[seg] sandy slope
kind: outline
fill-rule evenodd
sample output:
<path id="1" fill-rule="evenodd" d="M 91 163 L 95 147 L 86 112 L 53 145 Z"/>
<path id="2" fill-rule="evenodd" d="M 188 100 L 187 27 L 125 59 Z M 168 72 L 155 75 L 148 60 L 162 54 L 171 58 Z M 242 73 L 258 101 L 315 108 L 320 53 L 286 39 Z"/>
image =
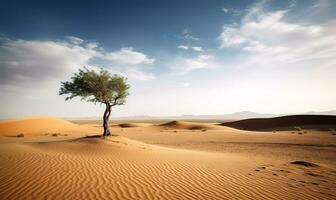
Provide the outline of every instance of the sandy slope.
<path id="1" fill-rule="evenodd" d="M 266 152 L 274 148 L 272 142 L 282 143 L 281 153 L 292 151 L 288 143 L 317 145 L 326 144 L 332 147 L 336 143 L 331 134 L 320 137 L 313 132 L 306 135 L 288 135 L 291 133 L 265 133 L 253 133 L 236 130 L 235 132 L 225 129 L 206 130 L 208 131 L 180 129 L 175 133 L 173 128 L 166 131 L 166 127 L 155 126 L 128 128 L 121 128 L 116 126 L 111 129 L 117 136 L 106 139 L 98 138 L 82 138 L 56 142 L 54 137 L 29 136 L 22 138 L 0 138 L 0 199 L 336 199 L 336 169 L 334 164 L 328 160 L 336 160 L 335 156 L 330 155 L 328 159 L 315 160 L 313 156 L 308 160 L 320 166 L 314 167 L 308 167 L 290 164 L 296 156 L 279 157 L 269 156 Z M 214 141 L 224 142 L 229 140 L 231 151 L 225 147 L 215 152 L 210 146 L 217 145 Z M 180 148 L 164 147 L 140 142 L 126 138 L 127 137 L 152 143 L 160 141 L 166 145 Z M 250 152 L 240 146 L 238 142 L 250 142 L 250 149 L 258 149 Z M 298 147 L 298 155 L 305 154 L 310 151 Z M 261 150 L 257 143 L 268 143 Z M 64 139 L 71 138 L 71 132 L 69 136 L 59 136 Z M 198 144 L 190 147 L 189 142 Z M 312 146 L 313 151 L 316 146 Z"/>
<path id="2" fill-rule="evenodd" d="M 235 129 L 213 130 L 202 131 L 202 130 L 168 129 L 149 127 L 144 128 L 138 127 L 139 128 L 121 129 L 112 129 L 112 133 L 139 141 L 151 144 L 176 148 L 207 151 L 212 152 L 219 152 L 241 154 L 248 156 L 263 156 L 268 160 L 280 159 L 289 162 L 293 160 L 304 160 L 326 164 L 336 168 L 336 136 L 331 132 L 321 132 L 314 130 L 304 130 L 305 134 L 298 134 L 298 131 L 268 132 L 261 132 L 243 131 Z"/>
<path id="3" fill-rule="evenodd" d="M 78 125 L 67 121 L 62 119 L 49 117 L 33 117 L 31 118 L 23 118 L 11 120 L 0 121 L 0 136 L 16 136 L 19 134 L 23 134 L 26 136 L 34 136 L 50 134 L 56 133 L 65 134 L 87 134 L 98 133 L 99 129 L 89 126 Z"/>

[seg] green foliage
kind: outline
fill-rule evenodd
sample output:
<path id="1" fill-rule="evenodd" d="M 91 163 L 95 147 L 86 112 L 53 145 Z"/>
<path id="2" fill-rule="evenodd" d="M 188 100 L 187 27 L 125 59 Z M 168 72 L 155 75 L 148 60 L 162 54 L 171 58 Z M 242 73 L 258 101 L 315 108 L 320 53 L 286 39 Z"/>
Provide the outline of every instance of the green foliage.
<path id="1" fill-rule="evenodd" d="M 122 105 L 126 102 L 126 98 L 129 94 L 128 91 L 130 87 L 126 82 L 127 79 L 121 76 L 117 75 L 111 75 L 111 73 L 106 70 L 102 69 L 98 72 L 85 68 L 85 70 L 80 69 L 78 73 L 73 76 L 71 81 L 62 82 L 60 90 L 58 95 L 69 95 L 65 100 L 69 100 L 75 97 L 81 97 L 81 100 L 85 100 L 89 102 L 102 103 L 110 105 L 108 106 Z"/>

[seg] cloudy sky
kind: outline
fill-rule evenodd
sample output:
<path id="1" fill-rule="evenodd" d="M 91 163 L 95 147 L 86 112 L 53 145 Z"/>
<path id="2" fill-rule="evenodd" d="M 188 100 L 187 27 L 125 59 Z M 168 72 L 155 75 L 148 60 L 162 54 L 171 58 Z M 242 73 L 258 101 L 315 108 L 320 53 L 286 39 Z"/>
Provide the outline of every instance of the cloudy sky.
<path id="1" fill-rule="evenodd" d="M 168 1 L 150 0 L 101 1 L 92 3 L 85 3 L 81 1 L 36 1 L 0 0 L 0 118 L 35 116 L 82 117 L 100 116 L 104 108 L 100 106 L 78 100 L 64 101 L 64 96 L 58 96 L 60 82 L 67 80 L 79 68 L 86 66 L 94 69 L 102 67 L 127 77 L 131 85 L 131 93 L 125 106 L 114 108 L 112 115 L 117 116 L 150 115 L 159 116 L 193 114 L 223 114 L 247 110 L 255 112 L 270 113 L 297 113 L 309 111 L 336 110 L 336 1 L 332 0 L 209 0 L 205 1 L 185 0 Z"/>

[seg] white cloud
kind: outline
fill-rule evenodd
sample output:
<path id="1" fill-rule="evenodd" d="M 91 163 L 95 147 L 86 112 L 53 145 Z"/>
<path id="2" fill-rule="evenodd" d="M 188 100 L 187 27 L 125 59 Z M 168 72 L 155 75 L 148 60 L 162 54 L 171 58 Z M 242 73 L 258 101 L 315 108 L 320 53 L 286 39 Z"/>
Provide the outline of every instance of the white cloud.
<path id="1" fill-rule="evenodd" d="M 176 48 L 187 50 L 192 49 L 190 50 L 201 52 L 203 51 L 203 48 L 200 46 L 190 46 L 184 45 L 180 45 Z"/>
<path id="2" fill-rule="evenodd" d="M 214 68 L 215 66 L 214 62 L 212 60 L 213 56 L 211 55 L 207 55 L 204 54 L 200 55 L 196 56 L 198 57 L 186 58 L 181 58 L 177 59 L 175 63 L 172 66 L 172 68 L 176 74 L 185 74 L 195 70 L 204 69 Z"/>
<path id="3" fill-rule="evenodd" d="M 264 12 L 262 4 L 257 4 L 255 7 L 251 8 L 249 12 L 244 16 L 242 22 L 238 25 L 234 25 L 224 26 L 222 32 L 219 37 L 221 44 L 220 48 L 236 48 L 240 49 L 248 54 L 248 59 L 242 61 L 243 65 L 248 66 L 252 65 L 257 66 L 287 66 L 291 65 L 302 66 L 304 65 L 309 66 L 313 63 L 319 62 L 319 66 L 331 67 L 336 61 L 336 21 L 331 21 L 327 23 L 310 25 L 304 24 L 298 24 L 285 21 L 284 18 L 288 11 L 283 10 L 272 12 Z"/>
<path id="4" fill-rule="evenodd" d="M 145 81 L 152 80 L 156 78 L 154 74 L 152 73 L 146 73 L 142 71 L 137 68 L 130 68 L 128 69 L 124 72 L 125 76 L 129 78 L 134 80 Z"/>
<path id="5" fill-rule="evenodd" d="M 90 49 L 94 49 L 98 47 L 100 45 L 96 42 L 90 42 L 86 44 L 86 47 Z"/>
<path id="6" fill-rule="evenodd" d="M 202 55 L 195 58 L 187 59 L 184 60 L 185 64 L 185 68 L 189 71 L 189 70 L 198 69 L 206 68 L 208 67 L 208 63 L 207 62 L 211 57 L 206 55 Z"/>
<path id="7" fill-rule="evenodd" d="M 180 45 L 176 48 L 188 50 L 189 48 L 189 46 L 184 45 Z"/>
<path id="8" fill-rule="evenodd" d="M 248 9 L 247 10 L 242 19 L 242 23 L 249 21 L 257 20 L 265 14 L 264 9 L 265 9 L 265 5 L 267 5 L 267 3 L 271 0 L 262 0 L 258 1 L 252 6 Z"/>
<path id="9" fill-rule="evenodd" d="M 226 13 L 230 12 L 229 11 L 229 8 L 222 8 L 222 11 Z"/>
<path id="10" fill-rule="evenodd" d="M 105 54 L 104 57 L 106 59 L 113 61 L 119 62 L 119 63 L 135 65 L 142 64 L 152 64 L 155 60 L 156 59 L 150 58 L 145 54 L 141 52 L 133 51 L 135 50 L 131 47 L 127 47 L 129 48 L 122 48 L 118 51 Z"/>
<path id="11" fill-rule="evenodd" d="M 203 51 L 203 48 L 199 46 L 193 46 L 195 47 L 190 47 L 195 51 L 201 51 L 199 52 Z"/>
<path id="12" fill-rule="evenodd" d="M 95 42 L 86 42 L 79 38 L 69 36 L 67 41 L 48 41 L 26 40 L 16 40 L 2 39 L 0 42 L 0 86 L 2 89 L 9 88 L 19 88 L 23 86 L 26 88 L 30 86 L 36 86 L 47 83 L 59 84 L 59 82 L 73 74 L 77 69 L 86 66 L 95 65 L 95 61 L 109 61 L 114 60 L 118 61 L 118 70 L 125 75 L 130 75 L 129 79 L 142 80 L 151 80 L 154 76 L 153 74 L 144 72 L 139 64 L 148 64 L 155 61 L 143 53 L 134 51 L 132 48 L 124 48 L 115 52 L 108 52 L 99 47 L 99 44 Z M 105 66 L 111 68 L 115 67 L 113 63 Z"/>
<path id="13" fill-rule="evenodd" d="M 190 85 L 190 83 L 189 82 L 186 82 L 182 83 L 182 86 L 185 87 L 189 87 Z"/>
<path id="14" fill-rule="evenodd" d="M 9 40 L 7 40 L 0 44 L 0 79 L 1 85 L 5 85 L 12 84 L 17 85 L 45 81 L 49 79 L 54 79 L 58 77 L 62 77 L 65 73 L 71 72 L 84 65 L 93 57 L 98 55 L 100 53 L 93 50 L 84 48 L 84 47 L 65 42 L 41 41 L 10 40 Z"/>

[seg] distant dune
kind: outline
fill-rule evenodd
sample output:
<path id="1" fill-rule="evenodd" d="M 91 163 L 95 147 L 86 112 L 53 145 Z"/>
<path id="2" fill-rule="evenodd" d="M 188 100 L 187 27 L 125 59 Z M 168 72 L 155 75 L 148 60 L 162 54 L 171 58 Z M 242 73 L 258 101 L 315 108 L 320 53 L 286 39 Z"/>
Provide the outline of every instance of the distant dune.
<path id="1" fill-rule="evenodd" d="M 187 122 L 181 121 L 172 121 L 167 123 L 161 124 L 159 126 L 176 129 L 185 129 L 192 130 L 209 129 L 219 129 L 222 127 L 210 124 L 200 123 Z"/>
<path id="2" fill-rule="evenodd" d="M 330 125 L 330 127 L 336 127 L 336 116 L 320 115 L 294 115 L 290 116 L 286 116 L 271 118 L 262 118 L 248 119 L 230 122 L 226 122 L 221 124 L 221 125 L 239 129 L 255 131 L 260 130 L 273 130 L 277 129 L 284 130 L 292 130 L 296 126 L 306 126 L 314 128 L 322 128 L 320 127 L 326 128 L 326 126 Z"/>
<path id="3" fill-rule="evenodd" d="M 152 124 L 142 123 L 123 123 L 116 125 L 122 128 L 127 128 L 140 127 L 144 127 L 149 126 Z"/>
<path id="4" fill-rule="evenodd" d="M 22 118 L 11 120 L 0 121 L 0 136 L 17 136 L 18 134 L 31 135 L 42 135 L 56 133 L 88 133 L 93 132 L 96 130 L 87 126 L 78 125 L 62 119 L 49 117 L 33 117 L 31 118 Z"/>

